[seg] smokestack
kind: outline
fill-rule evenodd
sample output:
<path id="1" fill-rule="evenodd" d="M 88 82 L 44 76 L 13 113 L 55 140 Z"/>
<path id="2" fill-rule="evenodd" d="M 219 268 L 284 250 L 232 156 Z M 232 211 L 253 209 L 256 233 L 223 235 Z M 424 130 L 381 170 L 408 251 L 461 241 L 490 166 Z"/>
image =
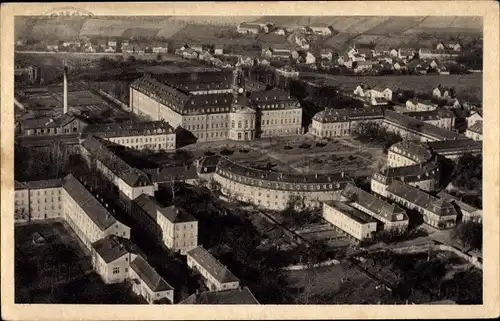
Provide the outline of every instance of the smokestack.
<path id="1" fill-rule="evenodd" d="M 67 114 L 68 110 L 67 93 L 67 65 L 65 60 L 64 62 L 64 69 L 63 78 L 64 76 L 63 83 L 63 113 L 66 114 Z"/>

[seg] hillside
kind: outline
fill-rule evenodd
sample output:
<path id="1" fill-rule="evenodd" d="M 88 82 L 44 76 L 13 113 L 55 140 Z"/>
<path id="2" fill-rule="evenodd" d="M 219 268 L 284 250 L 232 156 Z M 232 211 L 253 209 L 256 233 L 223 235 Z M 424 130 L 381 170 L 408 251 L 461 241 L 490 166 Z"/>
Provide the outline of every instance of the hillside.
<path id="1" fill-rule="evenodd" d="M 375 42 L 388 38 L 399 38 L 397 42 L 407 38 L 410 43 L 417 34 L 426 33 L 435 35 L 480 33 L 482 29 L 482 17 L 429 17 L 331 16 L 310 17 L 300 16 L 266 16 L 262 17 L 240 16 L 166 16 L 144 17 L 106 17 L 101 17 L 16 17 L 15 26 L 15 36 L 31 39 L 40 40 L 56 39 L 63 40 L 75 39 L 81 36 L 161 36 L 167 38 L 182 38 L 186 33 L 199 39 L 213 39 L 213 27 L 234 27 L 239 23 L 245 21 L 271 22 L 283 27 L 304 26 L 309 23 L 330 25 L 340 32 L 339 39 L 333 39 L 328 41 L 338 44 L 354 38 L 361 42 Z M 190 25 L 207 25 L 207 35 L 203 35 L 199 28 L 194 33 L 184 28 Z"/>

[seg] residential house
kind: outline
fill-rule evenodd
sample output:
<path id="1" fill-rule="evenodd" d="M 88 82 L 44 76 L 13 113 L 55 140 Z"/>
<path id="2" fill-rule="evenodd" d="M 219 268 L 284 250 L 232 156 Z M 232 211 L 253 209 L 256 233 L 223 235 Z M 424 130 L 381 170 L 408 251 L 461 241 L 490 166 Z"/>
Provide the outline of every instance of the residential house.
<path id="1" fill-rule="evenodd" d="M 314 64 L 315 64 L 316 60 L 316 58 L 312 53 L 308 52 L 305 55 L 304 63 L 309 65 Z"/>
<path id="2" fill-rule="evenodd" d="M 413 49 L 405 48 L 399 48 L 397 57 L 401 59 L 408 60 L 412 59 L 415 55 L 415 53 Z"/>
<path id="3" fill-rule="evenodd" d="M 329 61 L 332 61 L 333 57 L 332 51 L 328 49 L 321 49 L 320 53 L 320 57 Z"/>
<path id="4" fill-rule="evenodd" d="M 115 39 L 109 39 L 107 42 L 107 46 L 110 47 L 116 48 L 118 44 L 117 40 Z"/>
<path id="5" fill-rule="evenodd" d="M 207 51 L 204 51 L 200 53 L 199 52 L 198 59 L 204 61 L 208 61 L 212 58 L 213 58 L 211 54 Z"/>
<path id="6" fill-rule="evenodd" d="M 437 104 L 429 100 L 428 100 L 411 99 L 407 101 L 405 105 L 409 112 L 410 111 L 429 111 L 434 110 L 437 108 Z"/>
<path id="7" fill-rule="evenodd" d="M 152 53 L 157 53 L 155 54 L 162 53 L 168 53 L 168 44 L 166 43 L 155 43 L 150 46 Z"/>
<path id="8" fill-rule="evenodd" d="M 460 51 L 461 47 L 459 43 L 457 42 L 450 41 L 448 42 L 441 42 L 437 44 L 436 49 L 439 50 L 447 50 Z"/>
<path id="9" fill-rule="evenodd" d="M 352 67 L 353 65 L 353 70 L 357 73 L 359 73 L 365 71 L 371 70 L 373 66 L 376 63 L 373 61 L 354 61 Z"/>
<path id="10" fill-rule="evenodd" d="M 382 87 L 383 86 L 375 86 L 367 90 L 369 97 L 374 98 L 382 98 L 388 101 L 392 101 L 392 97 L 393 93 L 391 89 Z"/>
<path id="11" fill-rule="evenodd" d="M 390 56 L 395 57 L 399 57 L 399 50 L 398 50 L 394 48 L 392 48 L 389 52 Z"/>
<path id="12" fill-rule="evenodd" d="M 323 24 L 313 24 L 309 26 L 308 26 L 312 31 L 314 33 L 320 35 L 327 36 L 332 35 L 333 30 L 332 26 L 330 26 Z"/>
<path id="13" fill-rule="evenodd" d="M 224 53 L 223 46 L 221 45 L 215 45 L 214 48 L 214 54 L 217 55 L 222 55 Z"/>
<path id="14" fill-rule="evenodd" d="M 187 263 L 188 267 L 197 272 L 203 277 L 208 288 L 212 291 L 216 291 L 236 289 L 239 287 L 239 279 L 235 276 L 223 265 L 206 250 L 203 247 L 199 246 L 187 252 Z"/>
<path id="15" fill-rule="evenodd" d="M 198 59 L 198 52 L 193 49 L 189 48 L 186 49 L 181 51 L 181 53 L 180 53 L 183 58 L 193 60 Z"/>
<path id="16" fill-rule="evenodd" d="M 262 32 L 263 30 L 260 24 L 243 22 L 244 23 L 240 23 L 237 27 L 237 32 L 243 34 L 258 34 Z"/>
<path id="17" fill-rule="evenodd" d="M 483 121 L 483 114 L 482 110 L 478 109 L 479 110 L 472 111 L 470 115 L 467 118 L 467 127 L 471 127 L 472 126 L 478 121 Z"/>
<path id="18" fill-rule="evenodd" d="M 479 121 L 477 121 L 471 126 L 466 129 L 466 134 L 465 132 L 466 137 L 470 138 L 476 141 L 482 141 L 483 123 L 480 119 Z"/>

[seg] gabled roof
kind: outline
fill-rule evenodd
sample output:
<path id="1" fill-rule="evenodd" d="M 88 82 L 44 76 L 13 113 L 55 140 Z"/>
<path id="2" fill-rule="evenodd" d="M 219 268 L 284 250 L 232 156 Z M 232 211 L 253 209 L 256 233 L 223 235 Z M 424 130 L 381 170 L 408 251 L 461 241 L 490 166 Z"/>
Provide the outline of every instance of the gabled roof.
<path id="1" fill-rule="evenodd" d="M 102 231 L 104 231 L 117 222 L 116 218 L 108 211 L 104 207 L 73 175 L 71 173 L 63 179 L 63 187 L 70 197 L 72 197 L 78 205 Z"/>
<path id="2" fill-rule="evenodd" d="M 123 244 L 119 242 L 118 237 L 114 236 L 109 236 L 105 238 L 100 239 L 92 244 L 93 248 L 106 263 L 110 263 L 120 258 L 129 253 L 126 248 Z"/>
<path id="3" fill-rule="evenodd" d="M 48 117 L 39 117 L 41 118 L 23 119 L 19 120 L 19 122 L 22 128 L 26 130 L 27 129 L 51 128 L 56 128 L 60 125 L 52 118 Z"/>
<path id="4" fill-rule="evenodd" d="M 174 288 L 165 281 L 149 264 L 149 263 L 140 256 L 138 256 L 130 263 L 130 268 L 134 270 L 137 274 L 147 285 L 153 292 L 157 292 L 173 290 Z"/>
<path id="5" fill-rule="evenodd" d="M 221 283 L 237 282 L 240 280 L 235 276 L 206 250 L 203 247 L 199 246 L 187 252 L 187 256 L 190 257 L 200 265 L 204 269 L 214 278 Z"/>
<path id="6" fill-rule="evenodd" d="M 36 189 L 40 189 L 55 188 L 62 187 L 63 183 L 64 182 L 60 179 L 46 179 L 48 180 L 29 181 L 25 182 L 24 185 L 31 190 Z"/>
<path id="7" fill-rule="evenodd" d="M 197 293 L 193 294 L 178 304 L 260 304 L 257 300 L 248 288 L 249 287 L 244 287 L 240 288 L 222 291 L 212 291 Z"/>
<path id="8" fill-rule="evenodd" d="M 108 138 L 109 137 L 119 137 L 145 135 L 153 135 L 161 133 L 170 134 L 174 134 L 174 129 L 168 122 L 160 121 L 145 121 L 137 122 L 127 121 L 127 122 L 100 124 L 93 124 L 86 127 L 83 133 L 91 133 L 96 136 Z"/>
<path id="9" fill-rule="evenodd" d="M 115 154 L 108 148 L 107 143 L 97 138 L 91 136 L 83 141 L 80 145 L 84 148 L 105 166 L 128 185 L 133 187 L 150 185 L 152 184 L 149 178 L 141 171 L 131 166 Z"/>
<path id="10" fill-rule="evenodd" d="M 135 199 L 134 200 L 134 201 L 138 207 L 139 207 L 146 213 L 150 216 L 152 220 L 157 221 L 157 215 L 158 211 L 161 207 L 161 205 L 157 202 L 155 198 L 147 194 L 141 194 L 140 196 Z"/>
<path id="11" fill-rule="evenodd" d="M 14 184 L 15 190 L 20 190 L 27 189 L 29 188 L 25 185 L 21 183 L 16 180 L 15 179 Z"/>
<path id="12" fill-rule="evenodd" d="M 467 127 L 467 131 L 470 131 L 476 133 L 482 134 L 483 132 L 483 123 L 480 119 L 479 121 L 476 121 L 473 125 L 468 128 Z"/>
<path id="13" fill-rule="evenodd" d="M 168 220 L 173 223 L 178 223 L 193 222 L 198 220 L 184 209 L 173 205 L 167 207 L 161 208 L 159 209 L 159 213 L 160 213 Z"/>
<path id="14" fill-rule="evenodd" d="M 466 212 L 469 213 L 482 214 L 482 210 L 468 204 L 461 201 L 457 198 L 452 195 L 445 192 L 446 191 L 442 191 L 437 194 L 439 198 L 447 200 L 451 203 L 455 203 L 461 210 Z"/>
<path id="15" fill-rule="evenodd" d="M 457 214 L 454 208 L 449 202 L 444 200 L 440 200 L 414 187 L 397 180 L 394 180 L 387 189 L 387 192 L 391 193 L 420 207 L 424 208 L 437 215 L 442 216 L 457 215 Z"/>
<path id="16" fill-rule="evenodd" d="M 356 203 L 365 208 L 373 212 L 377 215 L 391 222 L 406 221 L 409 219 L 406 213 L 403 209 L 396 205 L 390 204 L 367 192 L 349 183 L 348 183 L 344 189 L 342 190 L 341 195 L 347 198 L 352 202 Z"/>

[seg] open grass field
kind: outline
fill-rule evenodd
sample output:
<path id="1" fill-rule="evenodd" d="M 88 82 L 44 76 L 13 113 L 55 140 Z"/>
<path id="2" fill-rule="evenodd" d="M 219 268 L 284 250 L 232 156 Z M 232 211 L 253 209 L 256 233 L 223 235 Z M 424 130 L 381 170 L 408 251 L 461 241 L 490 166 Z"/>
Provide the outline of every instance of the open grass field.
<path id="1" fill-rule="evenodd" d="M 375 304 L 389 300 L 390 295 L 385 289 L 375 289 L 380 283 L 354 267 L 352 267 L 347 263 L 341 263 L 341 264 L 324 267 L 295 271 L 288 271 L 287 275 L 290 288 L 298 289 L 295 291 L 302 292 L 295 295 L 297 303 L 322 304 Z"/>
<path id="2" fill-rule="evenodd" d="M 440 84 L 445 87 L 454 87 L 457 93 L 459 100 L 465 93 L 481 98 L 482 96 L 482 73 L 477 73 L 462 75 L 410 75 L 396 76 L 392 75 L 376 76 L 352 76 L 305 73 L 300 76 L 305 80 L 324 80 L 327 84 L 335 86 L 339 85 L 348 88 L 354 88 L 362 82 L 372 85 L 377 85 L 390 88 L 393 90 L 400 88 L 406 90 L 413 90 L 416 92 L 430 92 Z"/>

